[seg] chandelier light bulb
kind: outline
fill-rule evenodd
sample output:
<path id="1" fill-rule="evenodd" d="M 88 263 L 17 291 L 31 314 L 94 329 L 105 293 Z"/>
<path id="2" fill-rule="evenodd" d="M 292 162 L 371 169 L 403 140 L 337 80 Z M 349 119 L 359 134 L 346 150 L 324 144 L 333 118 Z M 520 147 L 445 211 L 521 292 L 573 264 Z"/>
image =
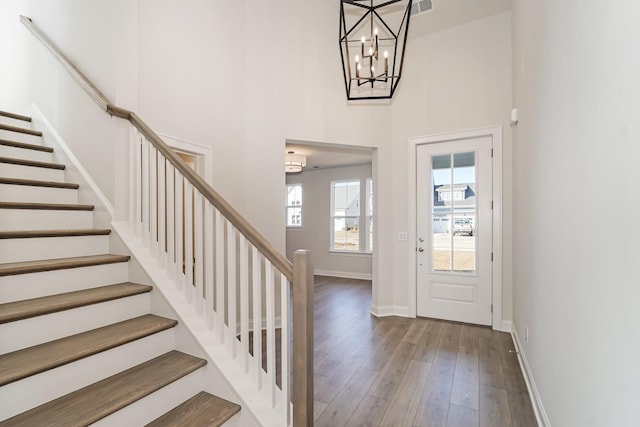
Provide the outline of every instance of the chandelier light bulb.
<path id="1" fill-rule="evenodd" d="M 366 40 L 365 36 L 362 36 L 361 39 L 361 43 L 362 43 L 364 44 Z"/>
<path id="2" fill-rule="evenodd" d="M 377 37 L 378 33 L 378 29 L 377 26 L 374 30 L 374 35 L 376 35 Z"/>
<path id="3" fill-rule="evenodd" d="M 370 47 L 369 50 L 369 55 L 371 56 L 373 53 L 373 48 Z"/>
<path id="4" fill-rule="evenodd" d="M 355 62 L 358 63 L 359 63 L 360 59 L 359 55 L 356 55 L 355 58 Z M 385 53 L 386 55 L 386 52 Z"/>
<path id="5" fill-rule="evenodd" d="M 383 55 L 385 59 L 388 58 L 388 51 L 385 50 Z M 357 58 L 357 56 L 355 57 Z M 357 59 L 356 60 L 357 63 Z"/>

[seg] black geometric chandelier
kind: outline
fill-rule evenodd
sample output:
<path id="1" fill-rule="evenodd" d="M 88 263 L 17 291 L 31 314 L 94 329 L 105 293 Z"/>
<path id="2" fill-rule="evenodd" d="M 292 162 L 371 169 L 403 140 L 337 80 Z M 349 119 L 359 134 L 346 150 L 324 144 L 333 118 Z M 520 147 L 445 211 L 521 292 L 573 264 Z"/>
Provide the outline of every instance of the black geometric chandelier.
<path id="1" fill-rule="evenodd" d="M 341 0 L 340 13 L 340 45 L 346 93 L 349 100 L 391 99 L 401 78 L 412 0 Z"/>

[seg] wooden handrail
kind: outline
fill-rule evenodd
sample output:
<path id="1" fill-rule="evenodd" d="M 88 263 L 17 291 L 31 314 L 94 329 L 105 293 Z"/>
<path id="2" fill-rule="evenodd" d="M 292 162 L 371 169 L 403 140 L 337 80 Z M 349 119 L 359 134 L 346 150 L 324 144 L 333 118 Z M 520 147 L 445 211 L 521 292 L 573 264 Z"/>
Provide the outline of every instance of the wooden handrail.
<path id="1" fill-rule="evenodd" d="M 60 50 L 28 17 L 20 16 L 20 20 L 39 41 L 45 46 L 98 105 L 100 109 L 111 115 L 127 120 L 140 131 L 149 142 L 169 160 L 169 161 L 210 203 L 273 264 L 289 281 L 293 282 L 293 264 L 274 248 L 258 231 L 203 179 L 191 169 L 186 164 L 143 120 L 133 112 L 113 105 L 90 81 Z"/>

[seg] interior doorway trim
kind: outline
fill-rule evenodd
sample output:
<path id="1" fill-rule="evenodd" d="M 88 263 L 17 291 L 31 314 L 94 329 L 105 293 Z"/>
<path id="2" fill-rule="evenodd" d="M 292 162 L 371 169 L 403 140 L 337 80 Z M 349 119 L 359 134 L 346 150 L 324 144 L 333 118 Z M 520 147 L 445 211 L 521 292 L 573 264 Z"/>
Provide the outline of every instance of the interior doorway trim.
<path id="1" fill-rule="evenodd" d="M 492 329 L 497 330 L 504 330 L 507 322 L 503 322 L 502 315 L 502 226 L 503 218 L 502 209 L 503 205 L 502 192 L 502 159 L 503 155 L 502 140 L 502 126 L 493 127 L 456 132 L 409 138 L 408 169 L 408 241 L 408 275 L 409 317 L 417 317 L 417 268 L 416 261 L 417 239 L 416 209 L 417 173 L 417 149 L 420 145 L 482 137 L 491 137 L 493 146 L 492 167 L 492 190 L 493 194 L 492 241 L 493 262 L 492 267 Z"/>
<path id="2" fill-rule="evenodd" d="M 158 134 L 170 147 L 176 151 L 188 154 L 196 158 L 196 172 L 202 176 L 209 185 L 213 186 L 213 151 L 211 147 L 206 146 L 164 134 L 158 133 Z"/>

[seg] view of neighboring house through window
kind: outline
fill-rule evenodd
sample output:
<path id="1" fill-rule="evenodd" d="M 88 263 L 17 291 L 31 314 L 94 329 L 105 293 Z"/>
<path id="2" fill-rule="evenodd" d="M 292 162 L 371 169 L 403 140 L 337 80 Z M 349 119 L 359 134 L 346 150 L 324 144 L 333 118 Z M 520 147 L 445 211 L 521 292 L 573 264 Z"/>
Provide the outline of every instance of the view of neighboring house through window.
<path id="1" fill-rule="evenodd" d="M 350 181 L 340 181 L 332 182 L 331 213 L 332 211 L 331 226 L 331 249 L 342 251 L 360 251 L 359 225 L 360 219 L 360 180 L 352 180 Z"/>
<path id="2" fill-rule="evenodd" d="M 287 227 L 302 227 L 302 184 L 291 184 L 286 186 L 286 198 L 287 202 L 286 211 L 286 223 Z"/>
<path id="3" fill-rule="evenodd" d="M 373 248 L 373 180 L 369 178 L 363 183 L 358 179 L 343 181 L 335 181 L 331 183 L 331 216 L 330 220 L 331 250 L 340 251 L 371 252 Z M 361 209 L 361 195 L 365 202 L 364 209 Z"/>

